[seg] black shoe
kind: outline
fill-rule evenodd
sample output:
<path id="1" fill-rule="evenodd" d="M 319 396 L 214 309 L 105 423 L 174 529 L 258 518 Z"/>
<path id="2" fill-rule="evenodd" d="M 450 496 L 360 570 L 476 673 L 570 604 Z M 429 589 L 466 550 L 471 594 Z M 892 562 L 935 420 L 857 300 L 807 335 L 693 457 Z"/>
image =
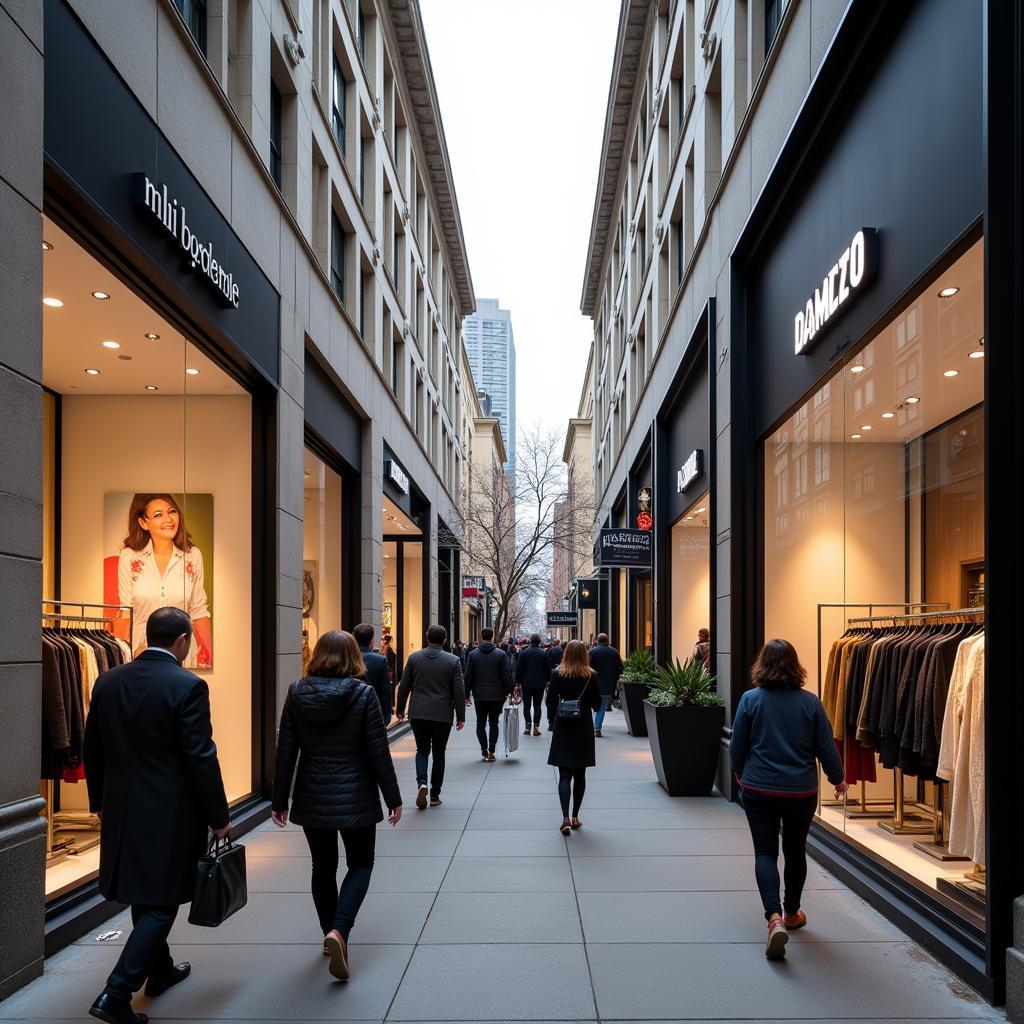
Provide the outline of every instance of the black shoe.
<path id="1" fill-rule="evenodd" d="M 137 1014 L 132 1010 L 130 1002 L 120 1000 L 105 991 L 94 1002 L 88 1011 L 90 1015 L 109 1024 L 148 1024 L 149 1018 L 144 1014 Z"/>
<path id="2" fill-rule="evenodd" d="M 158 997 L 171 987 L 185 980 L 191 974 L 191 964 L 186 962 L 171 966 L 170 970 L 155 977 L 150 978 L 145 989 L 145 995 L 150 998 Z"/>

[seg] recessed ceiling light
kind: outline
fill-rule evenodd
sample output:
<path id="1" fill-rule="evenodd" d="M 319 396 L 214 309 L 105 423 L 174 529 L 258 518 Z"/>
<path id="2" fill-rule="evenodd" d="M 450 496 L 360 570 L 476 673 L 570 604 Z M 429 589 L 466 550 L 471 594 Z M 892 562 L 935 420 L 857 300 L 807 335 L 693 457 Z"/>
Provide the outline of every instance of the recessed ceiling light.
<path id="1" fill-rule="evenodd" d="M 943 376 L 949 378 L 954 377 L 958 375 L 959 371 L 954 369 L 950 369 L 943 372 Z"/>
<path id="2" fill-rule="evenodd" d="M 920 402 L 920 397 L 910 397 L 906 399 L 906 404 L 911 405 L 916 404 Z"/>
<path id="3" fill-rule="evenodd" d="M 146 385 L 144 390 L 151 391 L 157 391 L 158 387 L 154 385 Z"/>
<path id="4" fill-rule="evenodd" d="M 119 342 L 112 340 L 105 340 L 100 343 L 104 348 L 111 349 L 118 349 L 121 347 Z"/>
<path id="5" fill-rule="evenodd" d="M 195 368 L 186 368 L 186 374 L 193 376 L 199 375 L 200 371 Z"/>
<path id="6" fill-rule="evenodd" d="M 864 365 L 858 364 L 850 368 L 850 372 L 856 374 L 862 373 L 866 368 Z"/>
<path id="7" fill-rule="evenodd" d="M 850 439 L 856 440 L 861 439 L 862 435 L 859 433 L 854 433 L 850 435 Z"/>
<path id="8" fill-rule="evenodd" d="M 59 299 L 50 297 L 44 297 L 42 301 L 44 305 L 53 308 L 59 308 L 64 305 L 63 301 Z"/>
<path id="9" fill-rule="evenodd" d="M 100 370 L 93 368 L 87 368 L 83 371 L 89 375 L 95 376 L 100 374 Z"/>
<path id="10" fill-rule="evenodd" d="M 937 293 L 939 298 L 947 299 L 956 295 L 960 289 L 955 286 L 950 286 L 942 289 Z"/>
<path id="11" fill-rule="evenodd" d="M 100 290 L 96 290 L 91 293 L 94 298 L 98 300 L 108 300 L 110 297 L 109 293 Z"/>
<path id="12" fill-rule="evenodd" d="M 687 520 L 691 520 L 693 519 L 693 515 L 688 515 L 684 518 Z"/>
<path id="13" fill-rule="evenodd" d="M 985 354 L 983 349 L 979 349 L 976 350 L 969 353 L 969 358 L 976 359 L 983 358 Z"/>
<path id="14" fill-rule="evenodd" d="M 863 431 L 868 431 L 872 429 L 872 425 L 862 425 L 860 429 Z"/>
<path id="15" fill-rule="evenodd" d="M 895 417 L 895 413 L 890 411 L 891 412 L 883 412 L 881 415 L 883 419 L 890 419 Z"/>
<path id="16" fill-rule="evenodd" d="M 42 247 L 44 251 L 50 251 L 54 249 L 53 244 L 43 239 L 42 243 Z"/>
<path id="17" fill-rule="evenodd" d="M 694 513 L 699 514 L 706 512 L 706 507 L 702 506 L 702 507 L 696 509 Z"/>
<path id="18" fill-rule="evenodd" d="M 152 332 L 147 332 L 144 336 L 145 339 L 152 341 L 158 340 L 160 337 L 160 335 Z"/>

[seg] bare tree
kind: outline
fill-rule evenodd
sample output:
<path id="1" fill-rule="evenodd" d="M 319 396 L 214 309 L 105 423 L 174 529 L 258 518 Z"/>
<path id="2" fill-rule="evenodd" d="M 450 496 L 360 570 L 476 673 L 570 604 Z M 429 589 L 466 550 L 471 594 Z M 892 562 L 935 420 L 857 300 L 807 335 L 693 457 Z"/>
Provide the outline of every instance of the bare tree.
<path id="1" fill-rule="evenodd" d="M 502 638 L 529 618 L 529 605 L 547 590 L 554 547 L 586 531 L 593 520 L 593 510 L 574 507 L 567 499 L 566 466 L 561 460 L 565 436 L 559 432 L 535 427 L 522 431 L 517 448 L 514 474 L 506 474 L 499 466 L 471 467 L 466 476 L 464 501 L 464 563 L 490 580 L 495 602 L 494 632 Z"/>

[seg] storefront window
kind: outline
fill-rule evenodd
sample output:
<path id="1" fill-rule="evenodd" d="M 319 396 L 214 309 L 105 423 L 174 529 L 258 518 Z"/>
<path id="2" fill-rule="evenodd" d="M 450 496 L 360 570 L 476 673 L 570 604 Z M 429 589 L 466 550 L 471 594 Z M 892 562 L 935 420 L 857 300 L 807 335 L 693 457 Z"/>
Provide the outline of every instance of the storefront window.
<path id="1" fill-rule="evenodd" d="M 396 682 L 400 677 L 402 668 L 412 652 L 424 646 L 426 625 L 423 612 L 423 547 L 421 531 L 414 521 L 400 508 L 385 495 L 383 502 L 382 599 L 382 638 L 387 638 L 389 646 L 396 654 Z"/>
<path id="2" fill-rule="evenodd" d="M 653 586 L 650 571 L 645 574 L 634 576 L 632 580 L 633 592 L 633 632 L 630 650 L 643 650 L 653 653 Z"/>
<path id="3" fill-rule="evenodd" d="M 823 782 L 819 820 L 837 835 L 900 870 L 967 917 L 983 918 L 985 893 L 984 666 L 984 366 L 982 241 L 978 241 L 927 286 L 884 328 L 844 361 L 837 373 L 764 444 L 765 636 L 784 636 L 795 644 L 808 671 L 808 682 L 823 698 L 845 764 L 850 793 L 839 803 Z"/>
<path id="4" fill-rule="evenodd" d="M 709 629 L 710 613 L 710 568 L 709 495 L 705 492 L 671 528 L 670 576 L 671 580 L 671 644 L 670 659 L 682 662 L 698 653 L 703 661 L 709 664 L 710 632 L 705 640 L 701 631 Z M 706 644 L 698 651 L 697 644 Z"/>
<path id="5" fill-rule="evenodd" d="M 342 627 L 343 564 L 342 539 L 342 477 L 307 447 L 304 453 L 304 514 L 303 537 L 302 640 L 303 672 L 320 633 Z"/>
<path id="6" fill-rule="evenodd" d="M 154 609 L 172 604 L 189 612 L 195 639 L 185 664 L 209 684 L 215 737 L 229 800 L 237 800 L 252 792 L 252 402 L 244 388 L 52 221 L 44 218 L 44 353 L 43 357 L 45 450 L 43 664 L 41 781 L 48 820 L 46 894 L 51 899 L 94 877 L 98 867 L 98 820 L 89 814 L 82 754 L 83 726 L 97 674 L 145 649 L 145 623 Z"/>

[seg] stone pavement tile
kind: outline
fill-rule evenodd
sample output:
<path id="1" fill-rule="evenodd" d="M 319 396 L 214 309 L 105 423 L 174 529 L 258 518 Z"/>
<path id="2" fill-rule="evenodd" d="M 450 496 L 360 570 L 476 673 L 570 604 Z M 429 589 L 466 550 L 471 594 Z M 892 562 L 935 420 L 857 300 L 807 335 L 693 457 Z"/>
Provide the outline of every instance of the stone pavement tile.
<path id="1" fill-rule="evenodd" d="M 516 857 L 529 856 L 552 857 L 563 857 L 567 856 L 566 841 L 554 826 L 545 831 L 512 830 L 488 831 L 480 830 L 463 832 L 456 853 L 462 856 Z M 418 833 L 425 836 L 429 833 Z"/>
<path id="2" fill-rule="evenodd" d="M 783 1015 L 779 1017 L 751 1019 L 714 1019 L 714 1024 L 776 1024 L 780 1021 L 794 1021 L 799 1020 L 799 1024 L 920 1024 L 923 1020 L 938 1024 L 931 1018 L 925 1017 L 907 1018 L 840 1018 L 825 1017 L 809 1018 L 801 1017 L 797 1018 Z M 694 1018 L 675 1018 L 671 1020 L 647 1021 L 636 1021 L 631 1019 L 627 1021 L 612 1020 L 605 1018 L 602 1024 L 691 1024 Z M 979 1018 L 943 1018 L 940 1024 L 977 1024 Z"/>
<path id="3" fill-rule="evenodd" d="M 466 788 L 460 787 L 450 787 L 446 784 L 442 794 L 443 805 L 444 810 L 461 810 L 468 811 L 475 807 L 479 796 L 479 787 Z M 411 816 L 416 810 L 415 803 L 417 792 L 415 787 L 411 787 L 402 792 L 403 804 L 403 816 Z M 405 817 L 403 817 L 403 825 L 405 821 Z"/>
<path id="4" fill-rule="evenodd" d="M 493 892 L 499 887 L 505 891 L 526 895 L 530 894 L 572 891 L 572 879 L 568 858 L 527 856 L 503 858 L 496 864 L 494 856 L 466 856 L 458 853 L 451 861 L 441 889 L 441 893 L 458 892 Z"/>
<path id="5" fill-rule="evenodd" d="M 319 944 L 308 945 L 264 946 L 241 945 L 176 947 L 175 954 L 193 964 L 193 976 L 156 1000 L 135 999 L 135 1010 L 163 1019 L 356 1021 L 382 1020 L 411 955 L 413 947 L 396 945 L 371 946 L 354 943 L 349 957 L 354 977 L 345 985 L 330 978 Z M 103 985 L 118 952 L 115 948 L 71 947 L 47 961 L 45 975 L 0 1004 L 0 1020 L 76 1019 L 91 1020 L 85 1013 Z"/>
<path id="6" fill-rule="evenodd" d="M 596 829 L 632 830 L 642 834 L 645 830 L 726 828 L 741 829 L 746 835 L 748 827 L 745 815 L 723 800 L 712 804 L 697 806 L 684 801 L 671 802 L 661 808 L 643 809 L 603 809 L 590 806 L 587 799 L 590 790 L 589 785 L 580 816 L 586 825 Z M 479 812 L 475 810 L 470 826 L 473 820 Z M 745 836 L 738 840 L 743 843 Z"/>
<path id="7" fill-rule="evenodd" d="M 470 817 L 467 827 L 467 831 L 517 831 L 521 830 L 534 831 L 550 830 L 557 835 L 562 816 L 554 784 L 552 784 L 549 796 L 545 802 L 542 794 L 538 794 L 539 799 L 532 809 L 475 809 Z"/>
<path id="8" fill-rule="evenodd" d="M 470 798 L 478 793 L 484 781 L 483 775 L 480 779 L 454 779 L 450 778 L 446 776 L 443 794 Z M 400 779 L 400 789 L 403 799 L 403 803 L 410 803 L 414 800 L 418 789 L 414 776 L 407 779 Z"/>
<path id="9" fill-rule="evenodd" d="M 749 852 L 749 838 L 744 838 L 740 830 L 723 828 L 638 831 L 620 830 L 599 830 L 586 826 L 572 835 L 567 844 L 571 857 L 600 856 L 732 855 Z"/>
<path id="10" fill-rule="evenodd" d="M 708 944 L 588 944 L 590 966 L 601 1019 L 710 1020 L 763 1018 L 767 1007 L 776 1008 L 780 1020 L 852 1017 L 862 1020 L 908 1017 L 925 1020 L 956 1018 L 999 1020 L 1001 1016 L 912 942 L 872 945 L 836 943 L 806 943 L 792 949 L 784 961 L 766 961 L 762 943 Z"/>
<path id="11" fill-rule="evenodd" d="M 494 806 L 494 801 L 508 795 L 525 795 L 548 794 L 555 791 L 556 780 L 553 774 L 549 774 L 542 777 L 515 779 L 503 779 L 493 778 L 486 781 L 480 791 L 477 806 Z"/>
<path id="12" fill-rule="evenodd" d="M 419 829 L 402 831 L 401 824 L 396 828 L 379 833 L 376 840 L 376 856 L 452 856 L 463 833 L 455 830 L 435 830 Z"/>
<path id="13" fill-rule="evenodd" d="M 734 856 L 655 856 L 595 857 L 575 856 L 571 860 L 576 892 L 686 892 L 756 891 L 753 855 L 739 854 Z M 836 878 L 811 861 L 804 890 L 845 888 Z"/>
<path id="14" fill-rule="evenodd" d="M 575 896 L 569 886 L 566 891 L 539 894 L 529 889 L 518 891 L 458 893 L 452 892 L 439 894 L 431 910 L 421 941 L 428 944 L 457 943 L 581 943 L 582 937 Z"/>
<path id="15" fill-rule="evenodd" d="M 435 808 L 431 808 L 421 811 L 413 805 L 403 805 L 403 817 L 397 826 L 392 826 L 385 820 L 377 824 L 378 832 L 403 829 L 461 830 L 465 828 L 471 812 L 471 806 L 455 807 L 449 801 L 447 793 L 442 793 L 442 806 Z"/>
<path id="16" fill-rule="evenodd" d="M 387 1021 L 485 1021 L 498 1019 L 523 1021 L 594 1019 L 596 1014 L 583 945 L 534 943 L 522 944 L 418 946 L 389 1012 Z"/>
<path id="17" fill-rule="evenodd" d="M 646 942 L 691 943 L 758 943 L 765 938 L 765 923 L 760 899 L 756 892 L 623 892 L 580 893 L 578 899 L 587 943 Z M 833 891 L 807 892 L 803 905 L 809 920 L 806 928 L 793 932 L 790 941 L 804 944 L 810 942 L 896 942 L 906 939 L 902 933 L 852 893 Z"/>
<path id="18" fill-rule="evenodd" d="M 369 892 L 436 892 L 450 863 L 450 857 L 386 857 L 376 856 Z M 308 855 L 304 857 L 271 857 L 249 858 L 247 862 L 247 881 L 249 893 L 266 892 L 284 892 L 309 893 L 311 863 Z M 339 881 L 345 874 L 344 853 L 340 852 Z"/>

